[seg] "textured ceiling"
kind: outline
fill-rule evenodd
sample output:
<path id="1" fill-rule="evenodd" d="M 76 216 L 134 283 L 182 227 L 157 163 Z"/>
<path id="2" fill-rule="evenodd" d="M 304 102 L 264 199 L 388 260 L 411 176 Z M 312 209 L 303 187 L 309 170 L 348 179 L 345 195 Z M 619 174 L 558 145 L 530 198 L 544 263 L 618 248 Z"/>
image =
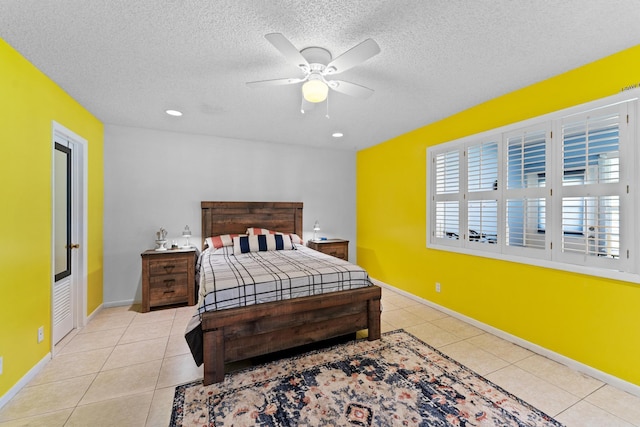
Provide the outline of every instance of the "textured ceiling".
<path id="1" fill-rule="evenodd" d="M 244 139 L 361 150 L 493 98 L 585 64 L 640 43 L 640 2 L 636 0 L 392 0 L 327 0 L 323 1 L 259 0 L 1 0 L 0 5 L 0 36 L 104 123 Z M 329 95 L 329 119 L 322 103 L 304 115 L 300 113 L 301 94 L 299 84 L 256 89 L 244 85 L 249 81 L 302 76 L 264 37 L 265 33 L 281 32 L 298 48 L 321 45 L 335 57 L 369 37 L 380 45 L 381 53 L 362 64 L 338 75 L 342 79 L 376 89 L 373 96 L 364 100 L 333 92 Z M 174 118 L 163 113 L 168 107 L 184 111 L 184 117 Z M 331 138 L 333 131 L 344 132 L 344 139 Z"/>

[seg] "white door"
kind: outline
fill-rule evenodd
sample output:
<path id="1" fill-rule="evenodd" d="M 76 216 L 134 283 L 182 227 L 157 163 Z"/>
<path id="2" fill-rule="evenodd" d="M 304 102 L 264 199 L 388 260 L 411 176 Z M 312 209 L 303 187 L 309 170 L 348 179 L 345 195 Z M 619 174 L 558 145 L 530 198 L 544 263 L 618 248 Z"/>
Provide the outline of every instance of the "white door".
<path id="1" fill-rule="evenodd" d="M 54 248 L 54 273 L 55 277 L 52 292 L 52 339 L 54 346 L 74 328 L 75 306 L 74 278 L 72 274 L 74 270 L 74 250 L 80 246 L 73 243 L 73 228 L 74 220 L 72 216 L 73 194 L 72 180 L 73 176 L 72 144 L 56 137 L 54 155 L 54 228 L 53 232 Z"/>

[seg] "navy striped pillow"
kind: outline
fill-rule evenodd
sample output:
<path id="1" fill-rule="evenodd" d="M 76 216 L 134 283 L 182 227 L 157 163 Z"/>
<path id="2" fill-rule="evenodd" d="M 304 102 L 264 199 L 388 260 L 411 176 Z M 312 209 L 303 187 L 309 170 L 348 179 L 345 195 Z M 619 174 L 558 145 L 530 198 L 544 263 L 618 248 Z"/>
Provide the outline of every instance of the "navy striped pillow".
<path id="1" fill-rule="evenodd" d="M 293 249 L 290 237 L 285 235 L 267 234 L 261 235 L 254 235 L 234 237 L 234 254 L 237 255 L 250 252 Z"/>

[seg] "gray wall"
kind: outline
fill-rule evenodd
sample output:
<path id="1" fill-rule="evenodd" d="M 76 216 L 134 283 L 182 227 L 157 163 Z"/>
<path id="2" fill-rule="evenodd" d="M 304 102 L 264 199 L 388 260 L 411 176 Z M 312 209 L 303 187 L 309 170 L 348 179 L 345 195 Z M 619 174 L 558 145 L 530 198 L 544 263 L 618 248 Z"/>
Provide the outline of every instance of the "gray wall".
<path id="1" fill-rule="evenodd" d="M 182 245 L 181 232 L 187 224 L 193 232 L 191 243 L 200 246 L 200 201 L 287 201 L 304 203 L 304 240 L 311 238 L 314 221 L 319 219 L 322 236 L 349 239 L 350 260 L 355 263 L 355 171 L 356 155 L 354 151 L 305 147 L 106 125 L 104 150 L 104 306 L 122 305 L 141 300 L 141 252 L 155 247 L 155 233 L 161 226 L 167 230 L 169 245 L 174 238 Z"/>

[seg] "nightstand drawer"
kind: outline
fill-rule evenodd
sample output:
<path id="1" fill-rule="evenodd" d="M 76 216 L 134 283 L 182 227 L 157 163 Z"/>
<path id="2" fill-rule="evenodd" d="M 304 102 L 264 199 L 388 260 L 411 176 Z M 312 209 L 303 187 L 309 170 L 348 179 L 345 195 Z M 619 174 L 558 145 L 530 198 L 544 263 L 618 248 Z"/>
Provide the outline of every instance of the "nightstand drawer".
<path id="1" fill-rule="evenodd" d="M 310 248 L 335 257 L 348 261 L 348 245 L 349 241 L 341 239 L 327 239 L 325 240 L 310 240 L 307 245 Z"/>
<path id="2" fill-rule="evenodd" d="M 175 275 L 164 275 L 152 277 L 149 278 L 149 291 L 151 300 L 156 304 L 170 303 L 174 301 L 183 301 L 188 295 L 188 287 L 186 274 L 177 274 Z"/>
<path id="3" fill-rule="evenodd" d="M 149 272 L 150 276 L 162 275 L 169 274 L 182 274 L 187 273 L 189 265 L 189 260 L 182 258 L 184 259 L 175 259 L 153 260 L 149 261 Z"/>
<path id="4" fill-rule="evenodd" d="M 323 245 L 322 252 L 335 257 L 345 259 L 347 258 L 347 250 L 344 244 L 335 243 L 335 244 L 330 243 Z"/>

